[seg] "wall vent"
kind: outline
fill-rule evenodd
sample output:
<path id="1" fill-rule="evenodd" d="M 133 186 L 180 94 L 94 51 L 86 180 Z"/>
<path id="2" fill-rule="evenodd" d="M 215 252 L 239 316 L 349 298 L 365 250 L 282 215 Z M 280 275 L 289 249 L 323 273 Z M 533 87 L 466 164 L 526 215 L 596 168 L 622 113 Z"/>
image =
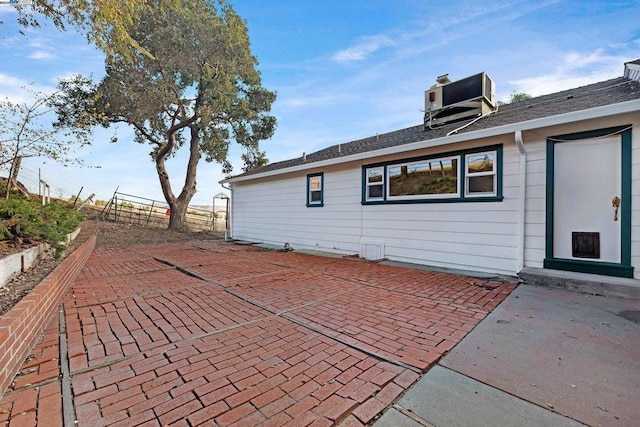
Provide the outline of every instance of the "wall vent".
<path id="1" fill-rule="evenodd" d="M 437 77 L 435 85 L 425 92 L 425 128 L 459 120 L 470 117 L 484 115 L 489 113 L 496 107 L 495 94 L 495 86 L 493 81 L 485 72 L 478 74 L 453 82 L 448 79 L 447 75 Z"/>
<path id="2" fill-rule="evenodd" d="M 369 260 L 379 260 L 384 259 L 384 242 L 376 240 L 360 239 L 360 246 L 359 257 Z"/>

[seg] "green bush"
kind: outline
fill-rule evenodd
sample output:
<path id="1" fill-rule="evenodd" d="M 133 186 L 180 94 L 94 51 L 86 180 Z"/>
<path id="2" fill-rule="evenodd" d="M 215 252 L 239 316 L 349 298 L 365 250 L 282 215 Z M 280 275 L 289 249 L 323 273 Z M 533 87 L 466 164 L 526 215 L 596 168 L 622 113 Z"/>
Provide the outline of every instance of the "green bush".
<path id="1" fill-rule="evenodd" d="M 36 199 L 28 199 L 14 195 L 8 200 L 0 199 L 0 241 L 10 241 L 29 240 L 35 242 L 48 242 L 60 252 L 61 247 L 58 242 L 64 241 L 67 235 L 75 230 L 84 218 L 83 214 L 76 211 L 71 203 L 63 202 L 53 202 L 44 206 Z"/>

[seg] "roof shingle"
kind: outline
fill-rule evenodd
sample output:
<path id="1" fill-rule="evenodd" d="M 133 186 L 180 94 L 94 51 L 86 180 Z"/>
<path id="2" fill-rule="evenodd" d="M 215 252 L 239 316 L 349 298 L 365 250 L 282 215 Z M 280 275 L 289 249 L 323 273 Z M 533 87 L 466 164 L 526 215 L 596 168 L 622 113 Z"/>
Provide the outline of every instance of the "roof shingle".
<path id="1" fill-rule="evenodd" d="M 610 105 L 627 101 L 640 99 L 640 82 L 622 77 L 609 80 L 509 104 L 500 105 L 496 112 L 473 122 L 456 133 L 467 133 L 537 119 Z M 332 146 L 306 155 L 306 159 L 300 157 L 270 164 L 235 176 L 235 178 L 295 167 L 303 164 L 310 165 L 316 162 L 398 146 L 420 141 L 433 140 L 444 137 L 449 133 L 472 121 L 468 120 L 446 124 L 430 129 L 421 124 L 416 126 Z"/>

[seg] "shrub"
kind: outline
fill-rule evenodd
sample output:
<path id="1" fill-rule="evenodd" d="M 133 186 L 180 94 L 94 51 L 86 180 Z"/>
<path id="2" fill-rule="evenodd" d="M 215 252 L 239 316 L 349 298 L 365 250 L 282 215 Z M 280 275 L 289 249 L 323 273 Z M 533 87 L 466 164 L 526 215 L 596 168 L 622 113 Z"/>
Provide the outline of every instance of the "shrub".
<path id="1" fill-rule="evenodd" d="M 0 199 L 0 241 L 18 241 L 25 240 L 33 242 L 48 242 L 55 248 L 58 255 L 62 247 L 59 243 L 65 240 L 66 235 L 74 231 L 84 218 L 82 213 L 75 211 L 71 203 L 63 202 L 55 202 L 42 206 L 40 200 L 24 198 L 15 195 L 8 200 Z"/>

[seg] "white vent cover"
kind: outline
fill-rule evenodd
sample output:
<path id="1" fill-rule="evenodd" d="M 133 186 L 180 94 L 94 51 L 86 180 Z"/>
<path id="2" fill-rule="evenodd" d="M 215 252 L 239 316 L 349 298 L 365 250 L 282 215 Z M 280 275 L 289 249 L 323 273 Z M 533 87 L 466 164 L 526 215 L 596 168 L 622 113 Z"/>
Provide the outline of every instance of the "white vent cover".
<path id="1" fill-rule="evenodd" d="M 361 239 L 360 242 L 360 246 L 359 257 L 369 260 L 380 260 L 384 258 L 384 241 L 375 240 Z"/>
<path id="2" fill-rule="evenodd" d="M 625 63 L 624 76 L 625 77 L 633 80 L 640 81 L 640 60 L 636 60 L 631 62 Z"/>

